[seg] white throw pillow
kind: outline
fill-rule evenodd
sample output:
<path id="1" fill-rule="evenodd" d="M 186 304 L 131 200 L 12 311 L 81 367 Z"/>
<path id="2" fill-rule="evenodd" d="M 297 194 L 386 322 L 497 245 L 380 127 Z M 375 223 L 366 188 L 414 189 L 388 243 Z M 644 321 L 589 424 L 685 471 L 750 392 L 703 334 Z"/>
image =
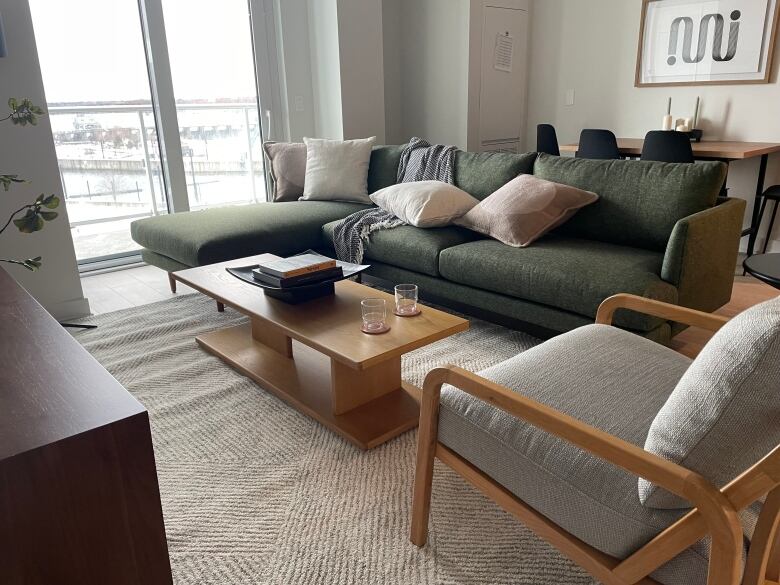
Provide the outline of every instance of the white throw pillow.
<path id="1" fill-rule="evenodd" d="M 307 150 L 305 179 L 302 200 L 329 200 L 357 202 L 371 204 L 367 191 L 367 181 L 370 159 L 375 137 L 365 139 L 341 141 L 321 139 L 304 138 Z"/>
<path id="2" fill-rule="evenodd" d="M 438 181 L 420 181 L 416 182 L 401 183 L 382 189 L 372 194 L 370 198 L 381 208 L 395 215 L 407 223 L 422 228 L 445 226 L 451 224 L 453 220 L 462 216 L 480 202 L 464 191 L 452 185 Z"/>

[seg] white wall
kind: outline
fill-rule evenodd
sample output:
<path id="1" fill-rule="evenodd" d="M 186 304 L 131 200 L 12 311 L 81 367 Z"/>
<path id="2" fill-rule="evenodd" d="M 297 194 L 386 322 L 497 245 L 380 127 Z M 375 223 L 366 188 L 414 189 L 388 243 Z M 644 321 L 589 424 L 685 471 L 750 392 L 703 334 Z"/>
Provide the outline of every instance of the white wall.
<path id="1" fill-rule="evenodd" d="M 582 127 L 611 128 L 618 136 L 641 137 L 650 130 L 659 128 L 669 96 L 673 98 L 674 117 L 693 116 L 696 95 L 702 98 L 701 124 L 706 140 L 734 140 L 780 142 L 780 117 L 776 114 L 780 99 L 780 86 L 777 82 L 777 71 L 780 64 L 780 44 L 777 49 L 771 85 L 706 86 L 673 88 L 634 88 L 634 77 L 642 2 L 621 0 L 537 0 L 532 7 L 531 72 L 530 77 L 527 149 L 535 149 L 535 130 L 538 123 L 555 124 L 561 143 L 576 141 Z M 729 181 L 730 194 L 749 200 L 745 223 L 749 225 L 759 159 L 732 163 Z M 767 185 L 780 181 L 780 156 L 775 155 L 770 161 Z M 576 91 L 575 106 L 564 106 L 564 96 L 569 88 Z M 780 227 L 776 223 L 773 246 L 780 249 Z M 745 237 L 742 241 L 743 250 L 748 242 Z"/>
<path id="2" fill-rule="evenodd" d="M 340 60 L 343 136 L 347 139 L 361 138 L 376 136 L 378 145 L 385 143 L 385 117 L 382 12 L 382 0 L 338 0 L 338 30 Z"/>
<path id="3" fill-rule="evenodd" d="M 467 148 L 469 35 L 469 20 L 470 0 L 397 0 L 397 4 L 384 7 L 386 14 L 394 9 L 400 12 L 401 35 L 394 46 L 390 39 L 386 43 L 385 60 L 400 59 L 391 71 L 397 72 L 393 82 L 399 83 L 401 124 L 395 123 L 388 133 L 400 143 L 415 135 L 436 143 L 457 145 L 463 149 Z M 397 49 L 401 56 L 391 57 Z M 399 108 L 391 99 L 391 107 Z M 390 26 L 397 26 L 392 20 Z"/>
<path id="4" fill-rule="evenodd" d="M 309 0 L 308 5 L 309 39 L 311 55 L 311 71 L 314 119 L 315 125 L 314 130 L 317 138 L 343 139 L 343 125 L 341 103 L 341 81 L 337 0 Z"/>
<path id="5" fill-rule="evenodd" d="M 16 258 L 43 257 L 43 268 L 33 274 L 20 266 L 3 266 L 48 310 L 59 320 L 89 315 L 89 304 L 83 296 L 65 205 L 60 205 L 58 218 L 47 224 L 43 231 L 32 234 L 21 234 L 12 226 L 0 236 L 0 256 Z M 33 200 L 39 193 L 62 195 L 62 190 L 49 119 L 44 116 L 36 127 L 16 127 L 7 122 L 0 124 L 0 172 L 19 175 L 30 180 L 30 184 L 16 185 L 7 193 L 0 190 L 0 214 L 3 224 L 12 211 Z M 29 7 L 26 0 L 0 0 L 0 9 L 5 25 L 8 57 L 0 59 L 0 103 L 3 111 L 9 97 L 29 97 L 38 105 L 45 107 L 46 103 Z"/>
<path id="6" fill-rule="evenodd" d="M 312 56 L 309 44 L 308 0 L 275 0 L 275 9 L 278 45 L 278 56 L 282 57 L 278 76 L 281 86 L 281 96 L 284 108 L 281 118 L 286 126 L 281 133 L 272 132 L 271 138 L 277 140 L 301 141 L 302 137 L 314 134 L 315 118 L 311 60 Z"/>
<path id="7" fill-rule="evenodd" d="M 276 0 L 282 92 L 287 116 L 287 134 L 290 140 L 299 140 L 304 136 L 338 139 L 376 136 L 378 144 L 385 142 L 384 97 L 385 85 L 383 61 L 382 0 Z"/>
<path id="8" fill-rule="evenodd" d="M 401 52 L 403 43 L 402 6 L 403 0 L 382 0 L 383 53 L 384 83 L 385 123 L 386 144 L 403 144 L 409 137 L 404 134 L 402 104 L 402 84 L 404 77 L 401 59 Z"/>

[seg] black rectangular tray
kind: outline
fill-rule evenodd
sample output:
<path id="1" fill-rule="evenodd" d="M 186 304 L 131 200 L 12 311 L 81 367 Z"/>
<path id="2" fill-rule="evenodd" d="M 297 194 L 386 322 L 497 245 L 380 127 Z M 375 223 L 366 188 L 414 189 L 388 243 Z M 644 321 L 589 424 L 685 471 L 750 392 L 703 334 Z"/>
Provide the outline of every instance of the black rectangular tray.
<path id="1" fill-rule="evenodd" d="M 336 282 L 358 275 L 369 267 L 368 265 L 360 265 L 337 261 L 337 265 L 342 267 L 344 274 L 322 282 L 313 284 L 287 288 L 275 287 L 255 280 L 252 274 L 253 269 L 258 268 L 258 264 L 242 267 L 225 268 L 228 272 L 237 278 L 247 283 L 262 289 L 266 295 L 290 304 L 297 304 L 325 296 L 334 294 Z"/>

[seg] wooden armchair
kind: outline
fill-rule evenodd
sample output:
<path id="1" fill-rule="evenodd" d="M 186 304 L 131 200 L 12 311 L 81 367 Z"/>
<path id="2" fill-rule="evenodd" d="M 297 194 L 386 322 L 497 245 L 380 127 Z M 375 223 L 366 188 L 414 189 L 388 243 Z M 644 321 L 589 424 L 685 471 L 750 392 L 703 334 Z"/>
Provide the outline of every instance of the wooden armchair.
<path id="1" fill-rule="evenodd" d="M 780 580 L 780 539 L 777 534 L 780 521 L 780 446 L 722 489 L 717 489 L 700 475 L 505 387 L 454 366 L 447 366 L 431 371 L 426 378 L 421 403 L 418 452 L 413 497 L 411 541 L 419 547 L 426 544 L 435 456 L 479 490 L 606 585 L 655 584 L 649 575 L 706 536 L 712 536 L 712 549 L 709 558 L 708 585 L 777 585 Z M 691 503 L 692 509 L 625 558 L 611 557 L 572 534 L 529 505 L 473 464 L 439 441 L 440 394 L 443 384 L 448 384 L 532 426 L 547 432 L 639 477 L 646 479 Z M 630 295 L 618 295 L 605 300 L 598 312 L 596 323 L 610 325 L 616 309 L 629 309 L 716 332 L 728 322 L 726 318 Z M 743 573 L 743 534 L 738 512 L 767 495 L 752 539 Z M 534 477 L 525 477 L 523 481 L 534 482 Z"/>

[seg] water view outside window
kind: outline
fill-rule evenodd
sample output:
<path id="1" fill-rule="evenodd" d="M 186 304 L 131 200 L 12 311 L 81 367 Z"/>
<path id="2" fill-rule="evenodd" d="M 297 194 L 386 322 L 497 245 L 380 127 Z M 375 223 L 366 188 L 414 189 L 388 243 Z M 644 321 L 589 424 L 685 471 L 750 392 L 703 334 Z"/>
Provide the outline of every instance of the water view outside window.
<path id="1" fill-rule="evenodd" d="M 169 212 L 162 171 L 137 0 L 30 0 L 48 105 L 77 257 L 81 262 L 139 250 L 130 237 L 129 225 L 133 220 Z M 265 198 L 250 27 L 246 0 L 222 0 L 218 11 L 206 0 L 173 0 L 163 3 L 190 208 L 247 203 Z"/>

